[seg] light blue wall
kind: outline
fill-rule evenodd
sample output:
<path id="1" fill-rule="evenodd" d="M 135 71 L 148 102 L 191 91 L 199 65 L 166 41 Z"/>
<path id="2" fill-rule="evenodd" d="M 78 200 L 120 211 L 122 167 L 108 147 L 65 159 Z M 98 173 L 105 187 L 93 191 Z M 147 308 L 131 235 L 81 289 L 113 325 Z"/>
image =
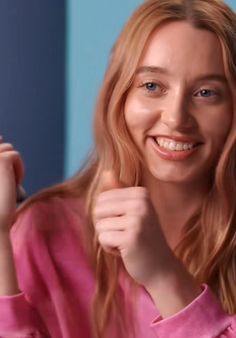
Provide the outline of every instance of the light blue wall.
<path id="1" fill-rule="evenodd" d="M 79 0 L 67 0 L 67 99 L 66 108 L 67 112 L 66 127 L 65 168 L 65 176 L 67 177 L 74 173 L 82 163 L 90 147 L 92 140 L 92 127 L 91 123 L 93 110 L 98 89 L 104 74 L 110 50 L 121 28 L 135 7 L 142 3 L 142 0 L 102 0 L 90 2 Z"/>
<path id="2" fill-rule="evenodd" d="M 231 7 L 235 9 L 233 10 L 236 10 L 236 0 L 226 0 L 228 1 L 224 1 L 231 6 Z"/>
<path id="3" fill-rule="evenodd" d="M 92 127 L 91 123 L 93 110 L 98 89 L 104 73 L 111 47 L 121 28 L 135 7 L 142 3 L 142 0 L 106 0 L 94 1 L 92 6 L 90 1 L 76 0 L 67 0 L 67 75 L 66 134 L 65 159 L 65 176 L 67 177 L 75 173 L 84 160 L 92 142 Z M 229 0 L 226 2 L 236 8 L 236 0 Z"/>

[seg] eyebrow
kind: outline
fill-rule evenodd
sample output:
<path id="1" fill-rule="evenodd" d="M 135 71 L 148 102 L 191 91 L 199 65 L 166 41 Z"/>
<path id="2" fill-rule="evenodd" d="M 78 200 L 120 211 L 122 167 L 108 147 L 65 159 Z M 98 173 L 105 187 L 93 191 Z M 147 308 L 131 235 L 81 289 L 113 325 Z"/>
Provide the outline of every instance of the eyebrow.
<path id="1" fill-rule="evenodd" d="M 169 75 L 169 71 L 165 68 L 154 66 L 143 66 L 139 67 L 136 71 L 136 74 L 145 73 L 157 73 Z"/>
<path id="2" fill-rule="evenodd" d="M 146 73 L 153 73 L 165 75 L 169 76 L 171 75 L 168 69 L 160 67 L 154 66 L 140 66 L 136 71 L 136 75 Z M 217 74 L 207 74 L 201 75 L 195 80 L 200 81 L 218 81 L 224 83 L 222 84 L 227 84 L 228 82 L 225 75 L 223 74 L 219 74 L 215 73 Z"/>

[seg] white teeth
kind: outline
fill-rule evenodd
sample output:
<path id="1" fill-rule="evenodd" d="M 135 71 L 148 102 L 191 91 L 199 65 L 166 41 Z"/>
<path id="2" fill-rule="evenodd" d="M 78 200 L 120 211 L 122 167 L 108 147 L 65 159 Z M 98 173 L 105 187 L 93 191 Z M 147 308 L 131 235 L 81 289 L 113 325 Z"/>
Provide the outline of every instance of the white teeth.
<path id="1" fill-rule="evenodd" d="M 176 148 L 176 144 L 174 142 L 170 142 L 168 146 L 171 150 L 175 150 Z"/>
<path id="2" fill-rule="evenodd" d="M 177 143 L 175 150 L 178 151 L 182 151 L 183 149 L 183 145 L 179 143 Z"/>
<path id="3" fill-rule="evenodd" d="M 159 140 L 159 145 L 162 146 L 163 146 L 164 142 L 164 140 L 162 139 Z"/>
<path id="4" fill-rule="evenodd" d="M 168 148 L 169 144 L 169 142 L 168 141 L 164 141 L 163 146 L 163 147 Z"/>
<path id="5" fill-rule="evenodd" d="M 161 138 L 156 138 L 156 142 L 162 147 L 168 149 L 172 151 L 184 151 L 192 149 L 194 145 L 193 143 L 186 143 L 176 142 L 172 140 L 171 141 Z"/>

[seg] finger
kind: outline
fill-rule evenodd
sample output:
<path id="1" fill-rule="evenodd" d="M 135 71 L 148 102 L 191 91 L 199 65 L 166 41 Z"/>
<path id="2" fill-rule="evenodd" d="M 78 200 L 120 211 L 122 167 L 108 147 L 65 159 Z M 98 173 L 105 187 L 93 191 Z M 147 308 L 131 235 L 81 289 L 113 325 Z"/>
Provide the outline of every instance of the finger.
<path id="1" fill-rule="evenodd" d="M 18 151 L 13 150 L 11 151 L 7 151 L 3 153 L 0 153 L 0 159 L 1 161 L 4 160 L 6 168 L 7 167 L 12 166 L 14 170 L 16 182 L 17 185 L 20 184 L 23 178 L 24 172 L 24 167 L 23 162 Z"/>
<path id="2" fill-rule="evenodd" d="M 94 211 L 95 207 L 96 206 L 101 193 L 107 191 L 111 190 L 109 189 L 121 188 L 121 184 L 122 185 L 116 177 L 114 171 L 110 170 L 104 170 L 101 176 L 100 184 L 99 185 L 98 190 L 98 194 L 94 205 L 93 212 L 93 219 L 95 222 L 96 218 L 96 212 Z"/>
<path id="3" fill-rule="evenodd" d="M 100 192 L 106 191 L 108 190 L 120 188 L 124 187 L 124 185 L 116 176 L 115 172 L 112 170 L 105 170 L 107 171 L 103 171 L 101 179 L 100 188 Z"/>
<path id="4" fill-rule="evenodd" d="M 128 214 L 132 215 L 133 214 L 140 214 L 140 213 L 144 208 L 146 204 L 143 200 L 144 199 L 137 199 L 131 198 L 133 199 L 124 199 L 116 200 L 118 199 L 111 200 L 113 199 L 109 199 L 106 201 L 98 201 L 95 205 L 93 209 L 93 218 L 95 222 L 100 220 L 101 219 L 105 218 L 118 217 L 123 216 Z"/>
<path id="5" fill-rule="evenodd" d="M 101 176 L 101 178 L 98 190 L 98 194 L 94 206 L 98 205 L 97 204 L 98 198 L 102 191 L 103 192 L 108 191 L 111 189 L 118 189 L 122 187 L 123 186 L 121 182 L 117 179 L 114 171 L 110 170 L 104 170 Z M 94 212 L 94 207 L 93 210 L 93 215 L 94 217 L 93 219 L 95 222 L 96 218 L 96 212 Z M 109 208 L 108 209 L 109 211 Z"/>
<path id="6" fill-rule="evenodd" d="M 13 159 L 13 166 L 15 174 L 16 180 L 16 184 L 18 185 L 22 182 L 24 174 L 24 165 L 22 160 L 18 151 L 14 151 Z"/>
<path id="7" fill-rule="evenodd" d="M 149 195 L 148 190 L 144 187 L 125 187 L 127 188 L 115 189 L 101 192 L 98 196 L 97 201 L 99 202 L 109 200 L 114 200 L 118 201 L 119 200 L 138 199 L 145 199 L 149 197 Z"/>
<path id="8" fill-rule="evenodd" d="M 12 144 L 8 143 L 0 143 L 0 152 L 9 151 L 14 149 L 14 146 Z"/>
<path id="9" fill-rule="evenodd" d="M 17 184 L 18 180 L 20 182 L 22 179 L 24 172 L 24 167 L 19 170 L 18 169 L 14 169 L 15 172 L 16 170 L 16 185 L 17 183 L 16 194 L 17 198 L 16 199 L 17 203 L 19 203 L 23 201 L 26 197 L 27 196 L 26 192 L 22 186 L 23 185 Z M 4 139 L 2 135 L 0 135 L 0 153 L 2 153 L 8 151 L 14 150 L 14 146 L 10 143 L 8 143 L 4 142 Z M 23 164 L 23 162 L 21 165 L 22 168 Z M 19 180 L 18 178 L 19 176 Z"/>
<path id="10" fill-rule="evenodd" d="M 95 228 L 97 233 L 100 233 L 104 231 L 114 231 L 112 230 L 120 231 L 124 231 L 126 228 L 126 217 L 124 216 L 119 216 L 121 217 L 117 217 L 105 218 L 96 222 L 95 223 Z"/>
<path id="11" fill-rule="evenodd" d="M 124 234 L 121 230 L 121 232 L 117 231 L 106 231 L 104 232 L 103 232 L 98 235 L 98 240 L 100 244 L 104 250 L 110 252 L 119 251 L 119 249 L 121 246 L 124 240 Z"/>
<path id="12" fill-rule="evenodd" d="M 95 222 L 99 221 L 100 219 L 107 218 L 116 217 L 124 215 L 126 212 L 126 204 L 122 201 L 119 202 L 121 203 L 117 203 L 117 201 L 109 201 L 109 204 L 105 202 L 96 203 L 93 209 L 93 218 Z"/>

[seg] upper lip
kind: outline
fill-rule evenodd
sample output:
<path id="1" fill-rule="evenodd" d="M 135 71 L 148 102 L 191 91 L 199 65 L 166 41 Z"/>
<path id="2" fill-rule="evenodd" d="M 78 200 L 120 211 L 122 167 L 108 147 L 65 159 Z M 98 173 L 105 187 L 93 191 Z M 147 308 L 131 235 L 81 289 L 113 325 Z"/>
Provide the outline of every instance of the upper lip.
<path id="1" fill-rule="evenodd" d="M 167 135 L 161 134 L 163 135 L 153 135 L 152 137 L 156 139 L 159 138 L 161 138 L 166 139 L 171 141 L 171 140 L 176 142 L 187 143 L 196 144 L 203 143 L 198 139 L 193 137 L 185 136 L 181 136 Z"/>

